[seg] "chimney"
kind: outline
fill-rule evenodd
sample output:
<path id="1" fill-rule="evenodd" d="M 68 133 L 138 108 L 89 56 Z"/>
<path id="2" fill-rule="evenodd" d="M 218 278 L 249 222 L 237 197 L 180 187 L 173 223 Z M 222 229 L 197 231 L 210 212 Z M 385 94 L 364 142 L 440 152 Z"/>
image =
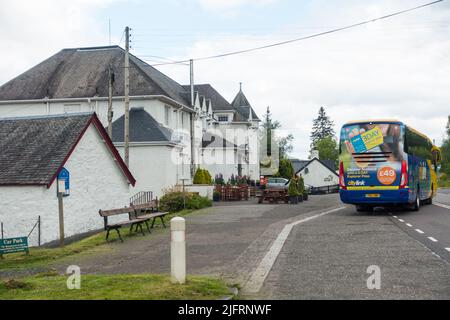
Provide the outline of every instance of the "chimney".
<path id="1" fill-rule="evenodd" d="M 311 159 L 317 158 L 318 160 L 319 158 L 319 151 L 317 150 L 312 150 L 311 153 Z"/>

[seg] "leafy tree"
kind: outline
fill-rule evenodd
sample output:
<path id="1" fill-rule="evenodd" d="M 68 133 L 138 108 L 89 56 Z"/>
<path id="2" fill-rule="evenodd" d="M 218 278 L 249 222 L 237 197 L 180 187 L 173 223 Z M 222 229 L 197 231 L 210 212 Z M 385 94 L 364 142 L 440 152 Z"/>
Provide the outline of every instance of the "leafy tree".
<path id="1" fill-rule="evenodd" d="M 322 106 L 319 110 L 318 117 L 313 120 L 313 125 L 311 135 L 310 137 L 312 142 L 311 145 L 311 150 L 315 149 L 318 141 L 331 136 L 332 138 L 335 134 L 334 128 L 334 123 L 326 114 L 325 108 Z"/>
<path id="2" fill-rule="evenodd" d="M 289 159 L 284 158 L 280 160 L 279 168 L 279 172 L 278 174 L 279 176 L 287 179 L 291 179 L 293 177 L 294 173 L 294 169 L 292 163 Z"/>
<path id="3" fill-rule="evenodd" d="M 442 161 L 441 172 L 445 173 L 447 176 L 450 175 L 450 117 L 449 115 L 448 120 L 446 127 L 446 136 L 441 147 L 442 157 Z"/>
<path id="4" fill-rule="evenodd" d="M 338 145 L 336 139 L 332 136 L 328 136 L 321 139 L 316 142 L 315 149 L 318 150 L 319 154 L 319 158 L 322 160 L 333 160 L 337 168 L 338 164 L 338 162 L 339 152 Z"/>
<path id="5" fill-rule="evenodd" d="M 268 156 L 271 156 L 272 131 L 281 128 L 281 122 L 272 119 L 272 115 L 268 106 L 267 109 L 264 122 L 263 121 L 262 127 L 267 134 L 267 150 Z M 287 156 L 293 149 L 292 143 L 294 139 L 294 135 L 290 134 L 285 137 L 278 137 L 277 140 L 279 151 L 280 159 L 287 158 Z"/>

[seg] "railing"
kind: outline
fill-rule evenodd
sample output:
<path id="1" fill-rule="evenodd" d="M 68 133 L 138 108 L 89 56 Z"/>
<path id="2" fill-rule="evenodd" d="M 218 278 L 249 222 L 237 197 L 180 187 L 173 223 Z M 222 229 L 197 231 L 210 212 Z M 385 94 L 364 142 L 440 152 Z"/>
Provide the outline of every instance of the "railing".
<path id="1" fill-rule="evenodd" d="M 329 194 L 334 193 L 338 193 L 339 191 L 339 185 L 329 185 L 331 186 L 315 187 L 311 187 L 309 193 L 309 194 L 314 195 Z"/>
<path id="2" fill-rule="evenodd" d="M 147 203 L 153 200 L 153 193 L 150 191 L 141 191 L 130 198 L 130 205 L 138 205 Z"/>
<path id="3" fill-rule="evenodd" d="M 38 246 L 41 246 L 41 216 L 38 216 L 38 218 L 36 222 L 33 226 L 30 232 L 28 233 L 27 238 L 30 238 L 31 235 L 36 228 L 37 228 L 37 242 Z M 1 238 L 3 241 L 4 237 L 4 223 L 2 222 L 0 222 L 0 228 Z"/>

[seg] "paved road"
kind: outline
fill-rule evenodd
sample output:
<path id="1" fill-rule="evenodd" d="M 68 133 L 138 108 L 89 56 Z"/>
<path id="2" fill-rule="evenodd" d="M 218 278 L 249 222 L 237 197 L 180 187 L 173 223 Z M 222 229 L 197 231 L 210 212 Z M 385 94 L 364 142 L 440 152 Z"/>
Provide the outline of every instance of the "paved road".
<path id="1" fill-rule="evenodd" d="M 404 211 L 396 212 L 392 210 L 393 220 L 402 230 L 437 254 L 450 263 L 450 190 L 439 191 L 437 196 L 434 200 L 434 204 L 430 205 L 422 206 L 418 212 Z"/>
<path id="2" fill-rule="evenodd" d="M 388 212 L 378 211 L 372 215 L 357 214 L 354 209 L 350 208 L 330 214 L 294 227 L 260 292 L 254 297 L 259 298 L 284 299 L 450 299 L 450 265 L 399 228 Z M 366 283 L 368 277 L 367 268 L 372 265 L 380 266 L 381 273 L 381 290 L 368 290 Z M 441 208 L 429 206 L 421 214 L 433 214 L 433 221 L 438 222 L 444 213 Z M 403 214 L 409 217 L 409 213 Z"/>
<path id="3" fill-rule="evenodd" d="M 244 288 L 255 279 L 262 279 L 260 289 L 257 293 L 245 294 L 245 298 L 298 299 L 450 299 L 450 266 L 445 248 L 450 245 L 448 234 L 450 230 L 450 210 L 436 205 L 426 206 L 418 213 L 377 211 L 373 215 L 356 213 L 353 206 L 312 219 L 320 213 L 342 206 L 337 195 L 311 196 L 310 201 L 297 205 L 259 205 L 254 201 L 215 206 L 187 218 L 187 254 L 188 274 L 221 276 L 230 283 L 238 283 Z M 170 273 L 170 235 L 168 230 L 157 230 L 150 236 L 128 238 L 124 243 L 111 243 L 111 251 L 99 252 L 95 255 L 71 258 L 56 267 L 63 273 L 67 265 L 76 264 L 80 266 L 82 273 Z M 367 267 L 377 265 L 381 270 L 381 290 L 369 290 L 366 285 Z M 446 191 L 440 194 L 439 201 L 445 202 Z M 429 241 L 428 236 L 436 237 L 437 242 Z M 419 229 L 425 233 L 420 234 L 414 229 Z"/>

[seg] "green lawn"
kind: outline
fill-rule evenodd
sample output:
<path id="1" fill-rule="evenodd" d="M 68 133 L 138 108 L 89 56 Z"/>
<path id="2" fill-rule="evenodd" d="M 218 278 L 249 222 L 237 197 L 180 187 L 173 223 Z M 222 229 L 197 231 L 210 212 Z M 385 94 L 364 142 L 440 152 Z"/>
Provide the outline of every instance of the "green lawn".
<path id="1" fill-rule="evenodd" d="M 65 246 L 64 248 L 38 248 L 36 247 L 30 248 L 30 255 L 25 255 L 24 253 L 20 253 L 4 255 L 4 259 L 0 259 L 0 270 L 15 270 L 31 268 L 46 267 L 51 263 L 57 262 L 62 259 L 71 256 L 81 254 L 93 254 L 100 251 L 112 250 L 112 243 L 119 241 L 116 231 L 111 231 L 108 242 L 105 241 L 106 232 L 101 232 L 92 236 Z M 169 214 L 164 219 L 167 227 L 169 228 L 171 218 L 175 216 L 184 216 L 198 213 L 197 211 L 189 210 L 184 210 L 175 214 Z M 121 234 L 125 242 L 130 237 L 139 237 L 141 233 L 129 233 L 127 228 L 122 228 Z M 158 218 L 155 223 L 155 228 L 159 229 L 163 226 Z M 141 238 L 145 240 L 145 236 Z"/>
<path id="2" fill-rule="evenodd" d="M 37 275 L 16 280 L 0 281 L 0 300 L 178 300 L 182 299 L 195 300 L 207 300 L 216 299 L 229 294 L 227 285 L 220 280 L 206 277 L 188 277 L 186 285 L 176 285 L 171 283 L 169 275 L 81 275 L 81 289 L 67 290 L 67 276 L 45 274 Z"/>

